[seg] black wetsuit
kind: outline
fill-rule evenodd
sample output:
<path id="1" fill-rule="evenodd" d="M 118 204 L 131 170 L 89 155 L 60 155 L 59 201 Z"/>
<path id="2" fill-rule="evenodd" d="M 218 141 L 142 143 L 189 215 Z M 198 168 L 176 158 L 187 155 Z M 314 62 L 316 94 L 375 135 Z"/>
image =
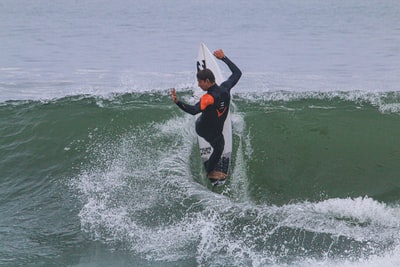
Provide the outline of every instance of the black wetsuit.
<path id="1" fill-rule="evenodd" d="M 206 94 L 202 96 L 199 102 L 194 105 L 189 105 L 180 101 L 176 104 L 184 111 L 190 114 L 195 115 L 201 112 L 201 116 L 196 121 L 196 130 L 197 134 L 205 139 L 213 148 L 213 152 L 206 164 L 207 173 L 211 172 L 215 167 L 221 157 L 225 143 L 224 138 L 222 133 L 224 124 L 229 110 L 230 102 L 230 90 L 236 85 L 242 74 L 239 68 L 229 59 L 225 55 L 222 59 L 228 66 L 232 72 L 231 76 L 219 86 L 215 84 L 208 89 Z"/>

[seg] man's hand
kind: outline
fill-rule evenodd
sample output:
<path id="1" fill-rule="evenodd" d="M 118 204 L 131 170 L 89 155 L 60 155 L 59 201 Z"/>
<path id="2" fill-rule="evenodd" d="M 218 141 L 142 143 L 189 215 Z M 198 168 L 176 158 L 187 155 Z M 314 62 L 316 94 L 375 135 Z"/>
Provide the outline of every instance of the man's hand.
<path id="1" fill-rule="evenodd" d="M 172 88 L 171 91 L 171 97 L 175 104 L 176 103 L 178 102 L 178 99 L 176 95 L 176 91 L 175 88 Z"/>
<path id="2" fill-rule="evenodd" d="M 223 50 L 221 49 L 217 49 L 219 50 L 214 51 L 214 53 L 213 53 L 215 57 L 218 57 L 216 58 L 221 59 L 225 56 Z"/>

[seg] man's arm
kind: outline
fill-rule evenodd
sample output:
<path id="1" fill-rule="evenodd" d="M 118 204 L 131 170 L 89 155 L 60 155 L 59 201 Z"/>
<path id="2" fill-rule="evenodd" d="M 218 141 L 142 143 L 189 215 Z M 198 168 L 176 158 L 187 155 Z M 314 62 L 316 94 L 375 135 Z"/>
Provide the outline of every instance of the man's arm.
<path id="1" fill-rule="evenodd" d="M 201 112 L 200 107 L 200 102 L 199 102 L 194 105 L 190 105 L 179 101 L 176 95 L 176 90 L 173 88 L 171 91 L 171 96 L 172 100 L 176 103 L 178 107 L 182 109 L 184 111 L 192 115 L 195 115 Z"/>
<path id="2" fill-rule="evenodd" d="M 179 100 L 176 104 L 184 111 L 192 115 L 195 115 L 201 112 L 200 108 L 200 104 L 199 102 L 194 105 L 189 105 L 180 101 Z"/>
<path id="3" fill-rule="evenodd" d="M 224 82 L 219 86 L 224 87 L 228 89 L 229 92 L 237 83 L 241 77 L 242 73 L 240 69 L 228 58 L 226 56 L 221 59 L 221 60 L 227 64 L 229 68 L 232 72 L 231 76 Z"/>
<path id="4" fill-rule="evenodd" d="M 219 86 L 227 88 L 230 91 L 232 87 L 234 87 L 236 85 L 240 78 L 242 74 L 241 70 L 227 57 L 225 55 L 222 49 L 221 49 L 214 51 L 214 56 L 223 61 L 229 68 L 232 72 L 231 76 Z"/>

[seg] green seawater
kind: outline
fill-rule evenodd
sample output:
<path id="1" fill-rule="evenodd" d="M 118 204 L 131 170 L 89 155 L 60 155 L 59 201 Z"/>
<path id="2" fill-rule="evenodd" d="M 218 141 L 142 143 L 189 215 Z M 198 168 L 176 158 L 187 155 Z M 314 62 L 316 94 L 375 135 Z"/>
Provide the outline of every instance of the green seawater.
<path id="1" fill-rule="evenodd" d="M 0 104 L 0 213 L 0 266 L 79 266 L 112 264 L 135 266 L 304 266 L 341 261 L 355 262 L 398 250 L 400 183 L 398 177 L 400 162 L 400 117 L 397 109 L 398 97 L 395 93 L 354 98 L 346 93 L 324 94 L 301 94 L 294 96 L 284 92 L 279 96 L 272 94 L 240 94 L 233 97 L 233 159 L 227 184 L 213 192 L 205 178 L 197 148 L 193 117 L 184 113 L 173 104 L 166 92 L 112 95 L 108 97 L 81 95 L 45 101 L 9 101 Z M 190 101 L 192 93 L 183 90 L 179 96 Z"/>

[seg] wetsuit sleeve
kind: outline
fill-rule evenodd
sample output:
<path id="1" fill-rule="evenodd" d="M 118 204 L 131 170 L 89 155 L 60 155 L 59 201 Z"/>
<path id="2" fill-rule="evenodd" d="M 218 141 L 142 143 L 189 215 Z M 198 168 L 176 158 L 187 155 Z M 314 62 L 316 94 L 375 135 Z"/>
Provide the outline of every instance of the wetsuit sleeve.
<path id="1" fill-rule="evenodd" d="M 180 101 L 179 101 L 175 104 L 177 104 L 179 108 L 180 108 L 184 111 L 192 115 L 195 115 L 201 112 L 200 107 L 200 102 L 196 103 L 195 105 L 191 105 L 184 103 Z"/>
<path id="2" fill-rule="evenodd" d="M 229 92 L 233 86 L 234 87 L 239 80 L 242 74 L 241 70 L 227 57 L 226 56 L 221 59 L 221 60 L 226 63 L 229 68 L 232 72 L 231 76 L 225 81 L 219 86 L 226 88 Z"/>

